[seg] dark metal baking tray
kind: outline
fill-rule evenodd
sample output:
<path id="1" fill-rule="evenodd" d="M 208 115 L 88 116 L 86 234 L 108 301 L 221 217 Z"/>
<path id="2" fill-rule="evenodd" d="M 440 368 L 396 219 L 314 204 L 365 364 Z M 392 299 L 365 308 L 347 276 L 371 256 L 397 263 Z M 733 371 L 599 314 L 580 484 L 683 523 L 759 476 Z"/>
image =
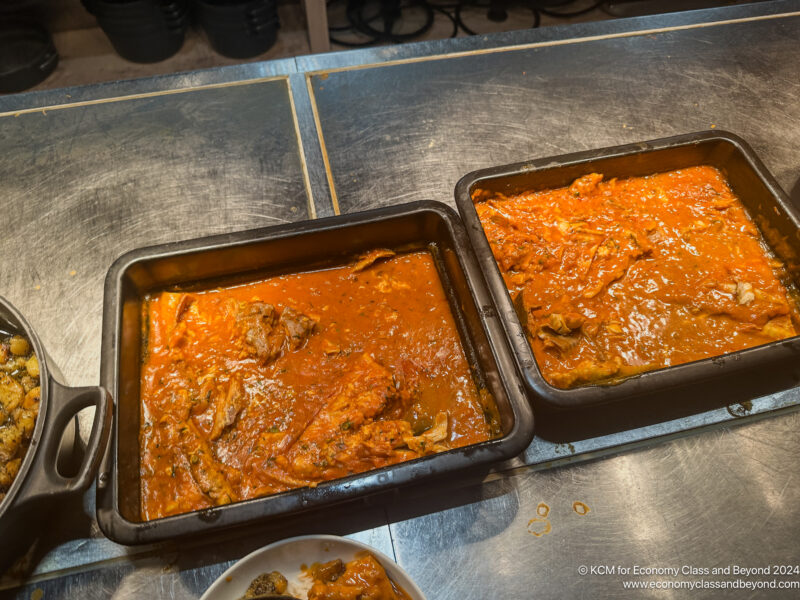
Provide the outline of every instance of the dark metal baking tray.
<path id="1" fill-rule="evenodd" d="M 728 354 L 648 372 L 611 384 L 588 385 L 571 389 L 559 389 L 549 384 L 542 376 L 480 222 L 471 195 L 477 189 L 512 194 L 567 186 L 576 178 L 592 172 L 603 173 L 606 178 L 641 176 L 697 165 L 709 165 L 719 168 L 758 226 L 769 246 L 786 265 L 796 287 L 800 252 L 800 217 L 787 196 L 748 144 L 738 136 L 725 131 L 707 131 L 529 161 L 475 171 L 464 176 L 455 187 L 455 199 L 513 350 L 514 356 L 531 398 L 538 408 L 546 410 L 576 409 L 648 395 L 668 401 L 676 389 L 692 386 L 695 394 L 713 393 L 713 382 L 723 382 L 728 386 L 738 380 L 750 387 L 762 380 L 765 390 L 774 391 L 774 379 L 756 371 L 767 367 L 791 370 L 800 352 L 800 337 L 794 337 Z"/>
<path id="2" fill-rule="evenodd" d="M 149 543 L 279 517 L 432 479 L 439 481 L 473 470 L 488 470 L 490 464 L 516 456 L 525 449 L 533 437 L 533 414 L 496 314 L 457 213 L 443 204 L 426 201 L 360 213 L 140 249 L 121 256 L 109 270 L 105 285 L 101 365 L 101 379 L 115 398 L 113 439 L 98 478 L 97 517 L 101 529 L 110 539 L 123 544 Z M 214 508 L 145 522 L 140 517 L 139 447 L 141 326 L 141 300 L 148 292 L 177 286 L 210 287 L 229 281 L 255 280 L 266 276 L 341 263 L 354 254 L 376 247 L 402 248 L 410 245 L 432 250 L 475 379 L 492 393 L 497 403 L 504 436 L 489 441 L 318 485 Z"/>

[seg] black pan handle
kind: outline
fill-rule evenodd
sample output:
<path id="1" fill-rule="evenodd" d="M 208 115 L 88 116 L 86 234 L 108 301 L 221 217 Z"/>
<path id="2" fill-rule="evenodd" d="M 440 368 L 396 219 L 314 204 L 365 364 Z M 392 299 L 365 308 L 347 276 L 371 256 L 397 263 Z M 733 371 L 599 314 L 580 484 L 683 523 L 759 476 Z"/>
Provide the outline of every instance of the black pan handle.
<path id="1" fill-rule="evenodd" d="M 37 458 L 31 483 L 26 495 L 44 497 L 81 492 L 88 488 L 96 475 L 99 465 L 108 443 L 112 421 L 112 401 L 109 392 L 101 387 L 86 387 L 72 388 L 64 386 L 51 378 L 46 419 L 37 451 Z M 74 418 L 79 411 L 90 406 L 95 406 L 95 414 L 85 456 L 77 475 L 73 477 L 65 477 L 58 473 L 56 465 L 62 435 L 70 420 Z"/>

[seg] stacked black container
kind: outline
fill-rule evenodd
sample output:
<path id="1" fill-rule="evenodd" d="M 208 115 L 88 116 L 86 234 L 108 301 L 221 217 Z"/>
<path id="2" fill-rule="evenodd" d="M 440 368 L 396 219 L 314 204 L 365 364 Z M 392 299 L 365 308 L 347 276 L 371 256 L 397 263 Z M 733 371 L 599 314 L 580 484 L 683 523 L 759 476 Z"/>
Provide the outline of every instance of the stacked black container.
<path id="1" fill-rule="evenodd" d="M 279 25 L 276 0 L 196 0 L 195 4 L 198 22 L 205 31 L 211 45 L 218 53 L 231 58 L 248 58 L 261 54 L 271 47 L 275 42 Z"/>
<path id="2" fill-rule="evenodd" d="M 122 57 L 135 62 L 156 62 L 174 55 L 182 46 L 189 18 L 189 0 L 81 0 L 87 10 L 95 16 L 117 52 Z"/>
<path id="3" fill-rule="evenodd" d="M 44 0 L 0 0 L 0 93 L 14 93 L 30 88 L 47 78 L 57 66 L 59 57 L 49 33 L 42 24 L 45 20 Z"/>

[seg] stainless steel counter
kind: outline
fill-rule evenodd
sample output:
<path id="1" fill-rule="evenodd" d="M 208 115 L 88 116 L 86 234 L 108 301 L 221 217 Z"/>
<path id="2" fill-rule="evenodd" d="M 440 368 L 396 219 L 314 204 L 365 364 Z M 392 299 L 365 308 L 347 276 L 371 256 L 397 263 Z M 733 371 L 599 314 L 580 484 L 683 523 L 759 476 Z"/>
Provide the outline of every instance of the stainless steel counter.
<path id="1" fill-rule="evenodd" d="M 459 176 L 478 167 L 715 127 L 734 131 L 747 139 L 796 202 L 800 202 L 800 1 L 782 1 L 730 8 L 309 57 L 136 81 L 0 98 L 0 170 L 8 230 L 19 234 L 0 239 L 0 291 L 24 311 L 72 385 L 97 382 L 103 277 L 115 257 L 134 247 L 425 198 L 452 203 L 452 189 Z M 353 505 L 287 522 L 178 546 L 123 548 L 103 538 L 94 521 L 94 490 L 54 519 L 33 553 L 27 583 L 7 577 L 0 582 L 0 598 L 196 598 L 231 562 L 270 541 L 307 532 L 350 534 L 397 558 L 432 599 L 511 598 L 654 597 L 717 597 L 735 594 L 714 589 L 629 590 L 624 582 L 770 581 L 795 583 L 796 589 L 742 590 L 742 597 L 800 598 L 800 575 L 711 574 L 712 567 L 800 565 L 800 482 L 796 465 L 800 455 L 800 388 L 761 398 L 719 397 L 697 414 L 683 410 L 541 419 L 541 433 L 523 455 L 498 469 L 483 483 Z M 634 567 L 683 568 L 710 569 L 705 575 L 635 575 Z M 573 510 L 574 501 L 590 508 L 584 516 Z M 596 574 L 600 565 L 614 568 L 614 574 Z"/>

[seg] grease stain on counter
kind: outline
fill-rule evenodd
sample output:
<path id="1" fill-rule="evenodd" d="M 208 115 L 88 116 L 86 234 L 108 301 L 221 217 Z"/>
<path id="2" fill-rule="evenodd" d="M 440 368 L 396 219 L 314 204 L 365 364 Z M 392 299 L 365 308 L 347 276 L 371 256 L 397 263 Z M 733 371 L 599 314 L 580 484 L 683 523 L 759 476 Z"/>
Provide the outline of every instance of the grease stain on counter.
<path id="1" fill-rule="evenodd" d="M 591 510 L 589 506 L 584 503 L 579 501 L 575 501 L 572 505 L 572 508 L 575 513 L 581 516 L 587 515 Z"/>
<path id="2" fill-rule="evenodd" d="M 529 520 L 527 528 L 528 532 L 537 537 L 541 537 L 550 533 L 552 529 L 549 519 L 537 517 Z"/>
<path id="3" fill-rule="evenodd" d="M 527 523 L 527 532 L 537 537 L 542 537 L 552 532 L 552 525 L 549 518 L 551 508 L 546 502 L 539 502 L 536 508 L 536 517 L 530 519 Z M 581 501 L 573 501 L 572 506 L 573 512 L 580 516 L 585 516 L 592 510 L 587 504 Z"/>

